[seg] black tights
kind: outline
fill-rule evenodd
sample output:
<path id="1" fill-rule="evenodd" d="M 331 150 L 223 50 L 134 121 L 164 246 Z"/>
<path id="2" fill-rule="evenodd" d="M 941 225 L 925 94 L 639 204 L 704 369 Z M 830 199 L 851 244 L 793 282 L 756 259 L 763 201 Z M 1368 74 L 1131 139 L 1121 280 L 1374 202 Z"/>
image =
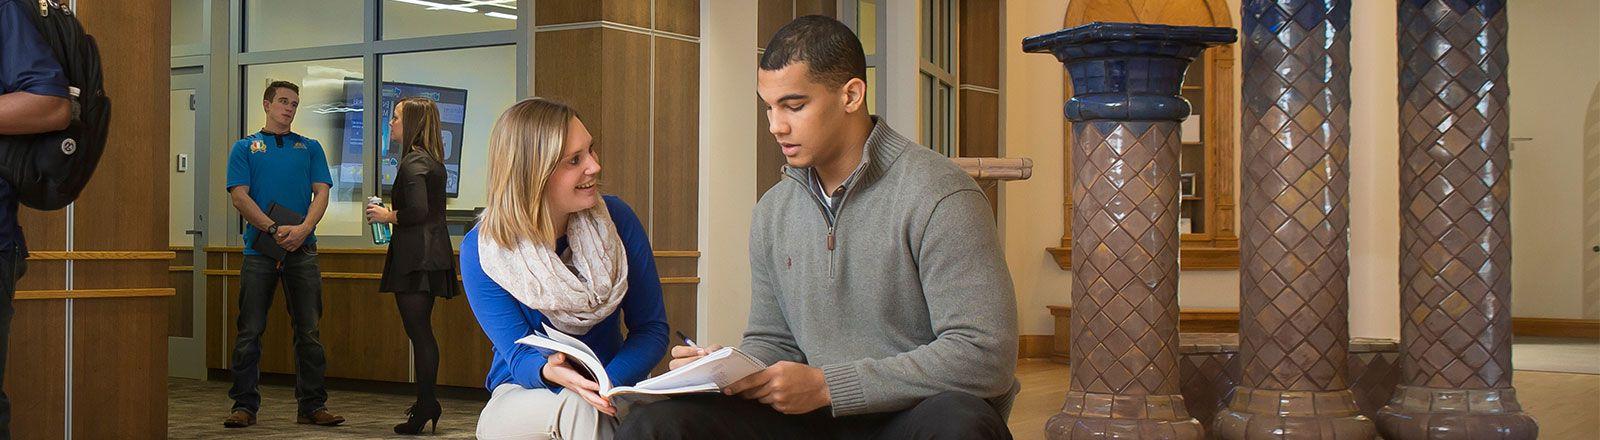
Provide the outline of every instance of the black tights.
<path id="1" fill-rule="evenodd" d="M 431 326 L 431 313 L 436 296 L 428 292 L 396 293 L 395 298 L 407 335 L 413 345 L 415 372 L 419 403 L 436 402 L 434 388 L 436 381 L 440 356 L 438 347 Z"/>

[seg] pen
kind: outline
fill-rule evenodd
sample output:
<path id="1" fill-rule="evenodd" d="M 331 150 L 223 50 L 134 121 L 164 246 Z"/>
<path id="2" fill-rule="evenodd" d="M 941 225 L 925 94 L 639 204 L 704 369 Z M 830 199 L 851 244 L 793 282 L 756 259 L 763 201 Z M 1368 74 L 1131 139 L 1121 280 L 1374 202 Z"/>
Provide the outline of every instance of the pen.
<path id="1" fill-rule="evenodd" d="M 690 347 L 696 348 L 700 348 L 695 342 L 680 331 L 675 331 L 678 337 L 680 337 L 684 342 L 684 343 Z"/>

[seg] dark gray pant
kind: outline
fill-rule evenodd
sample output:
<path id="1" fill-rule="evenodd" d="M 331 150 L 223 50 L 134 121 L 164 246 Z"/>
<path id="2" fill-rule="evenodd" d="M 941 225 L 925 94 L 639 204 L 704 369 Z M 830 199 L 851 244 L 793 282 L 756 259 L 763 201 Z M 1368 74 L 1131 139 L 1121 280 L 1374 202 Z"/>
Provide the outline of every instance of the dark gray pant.
<path id="1" fill-rule="evenodd" d="M 259 380 L 260 340 L 266 327 L 267 317 L 279 279 L 283 281 L 287 307 L 291 318 L 297 367 L 295 392 L 299 414 L 306 415 L 324 407 L 327 397 L 324 381 L 326 361 L 318 327 L 322 306 L 320 270 L 314 246 L 288 254 L 280 269 L 276 260 L 263 256 L 245 256 L 240 275 L 238 333 L 233 353 L 231 369 L 234 383 L 228 394 L 235 402 L 233 407 L 254 413 L 259 410 L 261 397 L 257 389 Z"/>
<path id="2" fill-rule="evenodd" d="M 946 392 L 926 399 L 914 407 L 900 412 L 833 418 L 828 407 L 802 415 L 785 415 L 757 402 L 718 394 L 679 396 L 666 401 L 642 405 L 634 409 L 622 419 L 616 438 L 628 439 L 866 439 L 1012 439 L 1011 434 L 999 413 L 986 401 L 965 393 Z"/>
<path id="3" fill-rule="evenodd" d="M 9 426 L 11 415 L 11 406 L 8 398 L 4 392 L 3 382 L 8 351 L 9 330 L 14 313 L 13 300 L 16 282 L 26 271 L 26 262 L 22 255 L 22 250 L 18 248 L 13 248 L 8 250 L 0 251 L 0 440 L 10 440 Z"/>

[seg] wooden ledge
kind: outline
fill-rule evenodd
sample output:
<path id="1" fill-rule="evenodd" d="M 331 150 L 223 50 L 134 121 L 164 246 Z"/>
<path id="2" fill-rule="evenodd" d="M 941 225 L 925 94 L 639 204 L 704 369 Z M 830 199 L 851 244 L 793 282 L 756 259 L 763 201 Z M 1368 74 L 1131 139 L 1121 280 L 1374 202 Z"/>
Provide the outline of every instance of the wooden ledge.
<path id="1" fill-rule="evenodd" d="M 168 297 L 175 296 L 176 292 L 174 288 L 133 288 L 131 289 L 87 289 L 65 290 L 18 290 L 15 295 L 15 300 L 40 300 L 118 298 L 159 297 Z"/>
<path id="2" fill-rule="evenodd" d="M 1239 248 L 1198 247 L 1180 247 L 1180 270 L 1237 270 L 1239 266 Z M 1052 255 L 1060 270 L 1071 270 L 1071 247 L 1049 247 L 1045 249 Z"/>
<path id="3" fill-rule="evenodd" d="M 158 261 L 177 259 L 176 253 L 172 251 L 30 251 L 27 260 L 32 261 Z"/>

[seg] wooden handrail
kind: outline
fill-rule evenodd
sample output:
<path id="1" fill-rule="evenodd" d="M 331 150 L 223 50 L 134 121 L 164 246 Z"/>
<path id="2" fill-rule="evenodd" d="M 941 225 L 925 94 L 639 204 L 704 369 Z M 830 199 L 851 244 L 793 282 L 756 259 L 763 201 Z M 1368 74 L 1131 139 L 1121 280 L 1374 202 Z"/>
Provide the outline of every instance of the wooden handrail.
<path id="1" fill-rule="evenodd" d="M 30 251 L 27 259 L 33 261 L 141 261 L 172 260 L 177 258 L 176 252 L 170 251 Z"/>
<path id="2" fill-rule="evenodd" d="M 128 288 L 126 289 L 85 289 L 63 290 L 19 290 L 15 292 L 15 300 L 81 299 L 100 298 L 170 297 L 176 295 L 176 290 L 172 288 Z"/>

